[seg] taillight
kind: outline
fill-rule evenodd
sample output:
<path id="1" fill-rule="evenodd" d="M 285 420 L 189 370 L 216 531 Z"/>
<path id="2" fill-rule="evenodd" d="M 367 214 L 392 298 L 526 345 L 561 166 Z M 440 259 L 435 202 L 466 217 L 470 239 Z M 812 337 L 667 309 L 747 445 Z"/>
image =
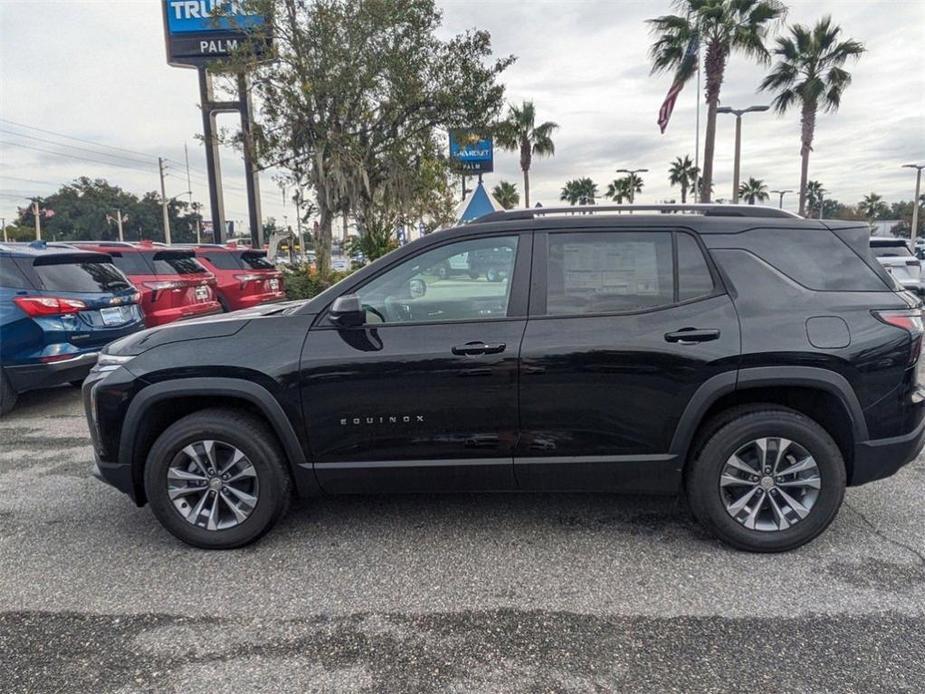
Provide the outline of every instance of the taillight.
<path id="1" fill-rule="evenodd" d="M 887 324 L 907 331 L 910 335 L 911 340 L 910 347 L 909 365 L 915 364 L 918 360 L 921 352 L 922 338 L 925 331 L 921 309 L 897 311 L 873 311 L 873 315 L 881 321 Z"/>
<path id="2" fill-rule="evenodd" d="M 28 315 L 33 317 L 42 316 L 50 316 L 70 314 L 75 314 L 86 309 L 86 304 L 81 300 L 44 296 L 31 296 L 27 297 L 14 297 L 13 302 Z"/>

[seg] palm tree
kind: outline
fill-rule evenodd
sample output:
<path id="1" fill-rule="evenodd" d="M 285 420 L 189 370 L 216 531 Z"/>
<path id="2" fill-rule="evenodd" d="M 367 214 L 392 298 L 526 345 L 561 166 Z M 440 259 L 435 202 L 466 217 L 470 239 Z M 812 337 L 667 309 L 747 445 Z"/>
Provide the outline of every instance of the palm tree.
<path id="1" fill-rule="evenodd" d="M 516 189 L 516 184 L 502 180 L 492 189 L 492 194 L 496 201 L 501 205 L 503 209 L 508 210 L 516 206 L 519 202 L 519 195 Z"/>
<path id="2" fill-rule="evenodd" d="M 568 202 L 572 205 L 595 205 L 598 192 L 598 188 L 591 178 L 586 178 L 575 179 L 567 181 L 561 192 L 560 199 Z"/>
<path id="3" fill-rule="evenodd" d="M 573 179 L 566 182 L 565 186 L 561 189 L 560 200 L 565 201 L 574 206 L 577 204 L 581 194 L 579 181 L 577 179 Z"/>
<path id="4" fill-rule="evenodd" d="M 497 127 L 495 137 L 500 148 L 511 151 L 520 151 L 520 163 L 524 179 L 524 197 L 525 207 L 530 208 L 529 172 L 533 156 L 553 156 L 556 150 L 551 135 L 559 127 L 556 123 L 548 121 L 538 125 L 535 122 L 535 108 L 532 101 L 523 101 L 521 108 L 510 104 L 508 118 Z"/>
<path id="5" fill-rule="evenodd" d="M 744 198 L 751 206 L 758 202 L 763 202 L 769 199 L 769 195 L 767 187 L 763 180 L 750 177 L 747 181 L 741 184 L 738 191 L 740 197 Z"/>
<path id="6" fill-rule="evenodd" d="M 669 170 L 669 181 L 671 186 L 678 185 L 681 187 L 681 200 L 682 204 L 687 202 L 687 194 L 689 189 L 695 184 L 696 180 L 697 170 L 689 156 L 675 158 Z"/>
<path id="7" fill-rule="evenodd" d="M 872 192 L 864 197 L 858 205 L 858 210 L 867 220 L 870 225 L 878 217 L 888 212 L 888 207 L 883 201 L 882 196 Z"/>
<path id="8" fill-rule="evenodd" d="M 831 17 L 825 16 L 812 28 L 798 24 L 789 27 L 790 35 L 776 38 L 777 45 L 773 52 L 779 59 L 760 85 L 760 89 L 777 91 L 773 104 L 778 113 L 783 114 L 799 101 L 801 108 L 801 176 L 799 214 L 805 214 L 809 157 L 814 136 L 816 115 L 820 106 L 828 113 L 838 109 L 844 91 L 851 82 L 851 74 L 842 68 L 849 58 L 858 59 L 865 50 L 861 43 L 850 39 L 839 41 L 840 27 L 832 24 Z"/>
<path id="9" fill-rule="evenodd" d="M 675 15 L 667 15 L 648 20 L 656 39 L 650 49 L 653 73 L 673 71 L 676 81 L 686 82 L 694 76 L 699 68 L 697 55 L 699 43 L 703 43 L 706 49 L 704 71 L 706 84 L 705 99 L 708 107 L 704 149 L 702 202 L 710 202 L 712 187 L 717 108 L 727 60 L 732 52 L 738 51 L 762 63 L 769 63 L 769 54 L 764 44 L 764 39 L 772 22 L 782 17 L 787 10 L 779 0 L 676 0 L 676 6 L 680 12 Z"/>
<path id="10" fill-rule="evenodd" d="M 644 184 L 642 179 L 636 174 L 629 174 L 610 183 L 605 197 L 611 198 L 620 205 L 626 201 L 633 204 L 636 192 L 641 192 Z"/>
<path id="11" fill-rule="evenodd" d="M 812 210 L 816 210 L 821 220 L 822 216 L 822 209 L 826 191 L 820 181 L 816 180 L 807 181 L 806 191 L 807 189 L 807 206 L 810 212 L 809 215 L 810 217 Z"/>

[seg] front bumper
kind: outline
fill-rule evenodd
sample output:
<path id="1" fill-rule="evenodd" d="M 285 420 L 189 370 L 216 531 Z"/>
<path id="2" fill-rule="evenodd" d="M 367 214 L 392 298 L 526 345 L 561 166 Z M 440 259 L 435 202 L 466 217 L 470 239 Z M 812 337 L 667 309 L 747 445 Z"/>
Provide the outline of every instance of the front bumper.
<path id="1" fill-rule="evenodd" d="M 855 445 L 853 471 L 849 484 L 855 486 L 891 476 L 904 466 L 917 458 L 925 443 L 925 419 L 922 419 L 914 430 L 904 435 L 885 439 L 869 440 Z"/>
<path id="2" fill-rule="evenodd" d="M 94 450 L 94 462 L 90 473 L 98 479 L 114 487 L 129 496 L 136 504 L 140 506 L 133 478 L 131 466 L 126 463 L 102 461 Z"/>
<path id="3" fill-rule="evenodd" d="M 49 362 L 41 362 L 19 365 L 4 366 L 4 371 L 12 388 L 17 392 L 49 387 L 84 379 L 97 360 L 99 353 L 94 351 L 80 354 L 64 360 Z"/>

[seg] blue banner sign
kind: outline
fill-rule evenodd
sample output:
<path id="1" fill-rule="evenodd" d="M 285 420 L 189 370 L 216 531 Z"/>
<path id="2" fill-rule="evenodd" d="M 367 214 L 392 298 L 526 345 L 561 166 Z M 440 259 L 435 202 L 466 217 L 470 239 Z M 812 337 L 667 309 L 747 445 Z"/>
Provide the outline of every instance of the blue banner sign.
<path id="1" fill-rule="evenodd" d="M 168 63 L 179 67 L 203 67 L 229 56 L 246 44 L 259 57 L 269 50 L 269 36 L 251 31 L 267 24 L 266 17 L 247 13 L 243 0 L 163 0 L 164 24 Z"/>
<path id="2" fill-rule="evenodd" d="M 237 31 L 263 25 L 265 21 L 263 16 L 246 14 L 240 0 L 166 0 L 167 8 L 167 25 L 169 34 L 199 33 Z"/>
<path id="3" fill-rule="evenodd" d="M 474 132 L 453 130 L 449 134 L 449 156 L 456 164 L 457 169 L 464 173 L 470 174 L 488 173 L 493 171 L 493 141 Z"/>

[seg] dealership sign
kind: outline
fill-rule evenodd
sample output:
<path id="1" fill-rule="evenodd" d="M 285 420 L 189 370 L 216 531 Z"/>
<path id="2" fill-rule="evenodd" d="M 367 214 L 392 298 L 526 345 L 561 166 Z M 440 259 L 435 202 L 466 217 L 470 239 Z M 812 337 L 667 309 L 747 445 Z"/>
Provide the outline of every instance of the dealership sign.
<path id="1" fill-rule="evenodd" d="M 267 24 L 264 17 L 248 13 L 241 0 L 163 0 L 165 33 L 168 63 L 175 66 L 203 67 L 211 62 L 230 56 L 246 42 L 254 40 L 251 32 Z M 259 55 L 265 51 L 266 43 L 254 44 L 254 49 Z"/>
<path id="2" fill-rule="evenodd" d="M 466 174 L 476 174 L 493 172 L 493 142 L 491 138 L 487 138 L 471 131 L 451 130 L 449 134 L 449 155 L 457 170 Z"/>

